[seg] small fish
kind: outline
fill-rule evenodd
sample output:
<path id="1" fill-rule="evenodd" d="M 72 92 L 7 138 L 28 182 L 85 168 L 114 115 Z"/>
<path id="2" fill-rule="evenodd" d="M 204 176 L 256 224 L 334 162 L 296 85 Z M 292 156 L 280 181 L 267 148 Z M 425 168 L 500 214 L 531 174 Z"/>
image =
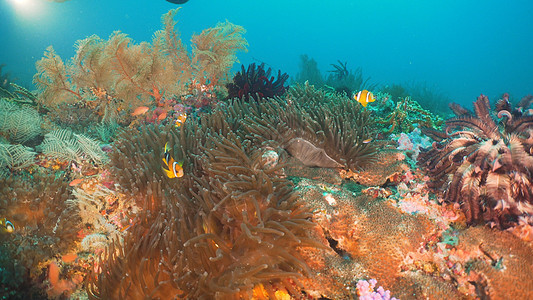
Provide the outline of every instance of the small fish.
<path id="1" fill-rule="evenodd" d="M 129 224 L 126 226 L 121 228 L 120 231 L 120 232 L 124 232 L 128 230 L 128 229 L 132 227 L 133 224 Z"/>
<path id="2" fill-rule="evenodd" d="M 131 116 L 136 116 L 141 115 L 145 113 L 149 110 L 149 107 L 144 106 L 140 106 L 136 108 L 131 114 Z"/>
<path id="3" fill-rule="evenodd" d="M 79 178 L 77 179 L 72 180 L 69 184 L 69 186 L 75 186 L 83 182 L 83 179 Z"/>
<path id="4" fill-rule="evenodd" d="M 372 136 L 371 138 L 366 139 L 361 142 L 364 144 L 370 143 L 373 139 Z"/>
<path id="5" fill-rule="evenodd" d="M 61 258 L 63 262 L 68 263 L 74 262 L 78 257 L 77 254 L 73 253 L 68 253 L 70 254 L 63 255 Z"/>
<path id="6" fill-rule="evenodd" d="M 175 4 L 183 4 L 189 1 L 187 0 L 165 0 L 168 2 Z"/>
<path id="7" fill-rule="evenodd" d="M 157 118 L 158 121 L 160 121 L 164 120 L 167 116 L 167 112 L 164 112 L 160 114 Z"/>
<path id="8" fill-rule="evenodd" d="M 165 144 L 163 161 L 166 167 L 162 167 L 166 175 L 170 178 L 178 178 L 183 176 L 184 174 L 183 167 L 182 169 L 183 162 L 177 162 L 171 157 L 168 146 L 168 143 Z"/>
<path id="9" fill-rule="evenodd" d="M 184 113 L 180 114 L 177 118 L 175 123 L 175 127 L 179 127 L 186 121 L 187 117 L 186 113 Z"/>
<path id="10" fill-rule="evenodd" d="M 376 101 L 375 100 L 373 93 L 368 91 L 369 90 L 363 90 L 354 95 L 354 100 L 358 101 L 364 107 L 366 107 L 368 103 Z"/>
<path id="11" fill-rule="evenodd" d="M 11 222 L 5 218 L 1 218 L 3 219 L 0 219 L 0 233 L 12 233 L 15 231 L 15 227 L 12 222 Z"/>

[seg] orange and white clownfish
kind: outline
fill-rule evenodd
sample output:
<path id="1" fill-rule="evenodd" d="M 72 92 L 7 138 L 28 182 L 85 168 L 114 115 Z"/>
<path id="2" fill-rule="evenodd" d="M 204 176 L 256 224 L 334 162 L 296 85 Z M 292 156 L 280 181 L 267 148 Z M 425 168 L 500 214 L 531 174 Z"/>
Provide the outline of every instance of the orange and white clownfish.
<path id="1" fill-rule="evenodd" d="M 165 144 L 164 152 L 164 156 L 162 159 L 164 163 L 164 165 L 162 168 L 165 174 L 170 178 L 178 178 L 183 176 L 184 174 L 183 167 L 182 169 L 183 162 L 176 162 L 170 154 L 168 146 L 168 143 Z"/>
<path id="2" fill-rule="evenodd" d="M 356 94 L 354 94 L 354 100 L 355 100 L 363 105 L 363 107 L 366 107 L 369 102 L 374 102 L 375 100 L 373 93 L 368 91 L 369 90 L 363 90 L 361 91 L 360 91 Z"/>
<path id="3" fill-rule="evenodd" d="M 5 218 L 1 218 L 3 219 L 0 219 L 0 233 L 13 233 L 15 230 L 15 226 L 10 221 Z"/>

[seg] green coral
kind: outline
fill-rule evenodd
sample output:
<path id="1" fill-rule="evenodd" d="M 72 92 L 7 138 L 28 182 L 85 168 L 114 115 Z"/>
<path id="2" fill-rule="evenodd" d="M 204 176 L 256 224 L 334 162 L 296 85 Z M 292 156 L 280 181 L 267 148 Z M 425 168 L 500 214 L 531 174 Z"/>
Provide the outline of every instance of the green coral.
<path id="1" fill-rule="evenodd" d="M 427 110 L 423 109 L 417 101 L 413 101 L 411 97 L 405 97 L 397 102 L 393 110 L 377 122 L 387 127 L 383 129 L 383 132 L 388 134 L 413 131 L 417 127 L 438 128 L 445 121 L 439 116 L 434 114 Z"/>

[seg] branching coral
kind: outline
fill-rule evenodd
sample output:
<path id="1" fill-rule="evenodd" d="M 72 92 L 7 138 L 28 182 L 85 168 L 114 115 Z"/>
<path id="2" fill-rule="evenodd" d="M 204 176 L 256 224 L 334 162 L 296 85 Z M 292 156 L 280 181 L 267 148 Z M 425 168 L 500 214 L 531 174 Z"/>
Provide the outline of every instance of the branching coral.
<path id="1" fill-rule="evenodd" d="M 229 97 L 232 98 L 236 97 L 241 98 L 250 99 L 250 97 L 269 98 L 276 96 L 281 96 L 287 88 L 284 85 L 289 76 L 285 73 L 278 72 L 277 78 L 271 75 L 272 70 L 270 67 L 266 72 L 264 63 L 256 67 L 256 63 L 251 63 L 246 70 L 243 64 L 241 67 L 241 71 L 237 72 L 233 79 L 233 82 L 227 85 Z"/>
<path id="2" fill-rule="evenodd" d="M 415 101 L 408 97 L 401 99 L 399 99 L 394 110 L 378 122 L 389 127 L 385 132 L 390 133 L 409 132 L 415 129 L 415 125 L 433 128 L 436 128 L 442 124 L 443 120 L 439 117 L 424 109 Z"/>
<path id="3" fill-rule="evenodd" d="M 50 109 L 57 109 L 56 104 L 65 103 L 87 102 L 92 90 L 98 90 L 106 93 L 119 100 L 113 109 L 129 111 L 142 104 L 158 104 L 165 97 L 177 96 L 185 91 L 185 85 L 194 78 L 205 84 L 215 85 L 224 78 L 236 59 L 235 55 L 237 51 L 246 49 L 247 43 L 243 37 L 244 29 L 228 22 L 222 23 L 213 28 L 205 30 L 200 34 L 192 37 L 193 49 L 191 55 L 187 52 L 181 41 L 175 28 L 176 23 L 173 19 L 179 9 L 168 11 L 162 18 L 164 29 L 155 33 L 151 44 L 144 42 L 136 45 L 125 33 L 114 32 L 107 41 L 93 35 L 76 43 L 77 51 L 71 62 L 65 64 L 50 46 L 45 53 L 45 57 L 36 63 L 38 72 L 33 79 L 40 92 L 38 101 Z M 100 101 L 108 98 L 96 99 Z"/>
<path id="4" fill-rule="evenodd" d="M 517 223 L 519 216 L 533 214 L 533 116 L 525 116 L 517 110 L 510 112 L 510 104 L 501 101 L 497 106 L 499 120 L 491 116 L 489 101 L 486 96 L 481 95 L 474 104 L 475 115 L 456 105 L 453 110 L 458 116 L 446 121 L 446 132 L 431 133 L 437 140 L 432 149 L 428 149 L 420 155 L 420 165 L 426 168 L 432 179 L 429 183 L 434 189 L 445 189 L 445 197 L 448 201 L 460 203 L 469 223 L 487 221 L 499 226 L 507 227 Z"/>

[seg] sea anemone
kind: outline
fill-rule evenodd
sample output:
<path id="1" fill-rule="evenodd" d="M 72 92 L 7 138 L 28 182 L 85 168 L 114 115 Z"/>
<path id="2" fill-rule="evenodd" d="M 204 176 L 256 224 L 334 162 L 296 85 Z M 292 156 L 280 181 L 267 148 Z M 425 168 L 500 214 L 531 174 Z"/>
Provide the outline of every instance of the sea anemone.
<path id="1" fill-rule="evenodd" d="M 272 70 L 270 67 L 265 72 L 265 64 L 261 63 L 258 67 L 255 63 L 251 63 L 246 70 L 243 64 L 241 67 L 241 71 L 236 73 L 233 79 L 233 82 L 227 85 L 229 98 L 245 98 L 247 101 L 251 97 L 268 98 L 276 96 L 280 96 L 286 91 L 287 87 L 284 84 L 290 76 L 286 73 L 282 74 L 279 70 L 277 78 L 271 75 Z"/>
<path id="2" fill-rule="evenodd" d="M 217 109 L 211 114 L 206 114 L 196 120 L 191 118 L 179 130 L 147 126 L 138 131 L 133 129 L 122 132 L 117 141 L 116 152 L 111 155 L 114 173 L 122 171 L 123 175 L 115 178 L 120 191 L 135 198 L 144 208 L 137 216 L 123 242 L 115 242 L 95 267 L 96 273 L 88 277 L 88 293 L 91 298 L 119 298 L 129 294 L 135 298 L 146 297 L 153 298 L 171 295 L 194 299 L 226 299 L 251 298 L 255 290 L 262 290 L 272 299 L 276 291 L 283 290 L 299 298 L 302 288 L 299 280 L 311 274 L 306 262 L 299 252 L 302 247 L 324 247 L 309 235 L 315 225 L 308 220 L 310 213 L 303 208 L 290 180 L 277 174 L 285 165 L 278 160 L 274 165 L 265 155 L 270 149 L 252 146 L 249 140 L 240 137 L 244 132 L 239 121 Z M 165 139 L 171 147 L 173 157 L 184 161 L 185 175 L 181 178 L 168 178 L 162 175 L 161 160 Z"/>
<path id="3" fill-rule="evenodd" d="M 517 110 L 511 110 L 511 106 L 505 99 L 498 102 L 496 106 L 496 116 L 491 115 L 489 100 L 482 94 L 474 103 L 475 115 L 457 104 L 450 106 L 457 116 L 446 121 L 446 128 L 444 133 L 426 128 L 425 132 L 436 140 L 431 149 L 426 149 L 420 155 L 419 163 L 426 169 L 431 178 L 428 185 L 435 189 L 445 190 L 445 200 L 460 204 L 469 224 L 485 221 L 503 228 L 516 224 L 520 216 L 533 214 L 533 116 L 528 116 Z"/>

